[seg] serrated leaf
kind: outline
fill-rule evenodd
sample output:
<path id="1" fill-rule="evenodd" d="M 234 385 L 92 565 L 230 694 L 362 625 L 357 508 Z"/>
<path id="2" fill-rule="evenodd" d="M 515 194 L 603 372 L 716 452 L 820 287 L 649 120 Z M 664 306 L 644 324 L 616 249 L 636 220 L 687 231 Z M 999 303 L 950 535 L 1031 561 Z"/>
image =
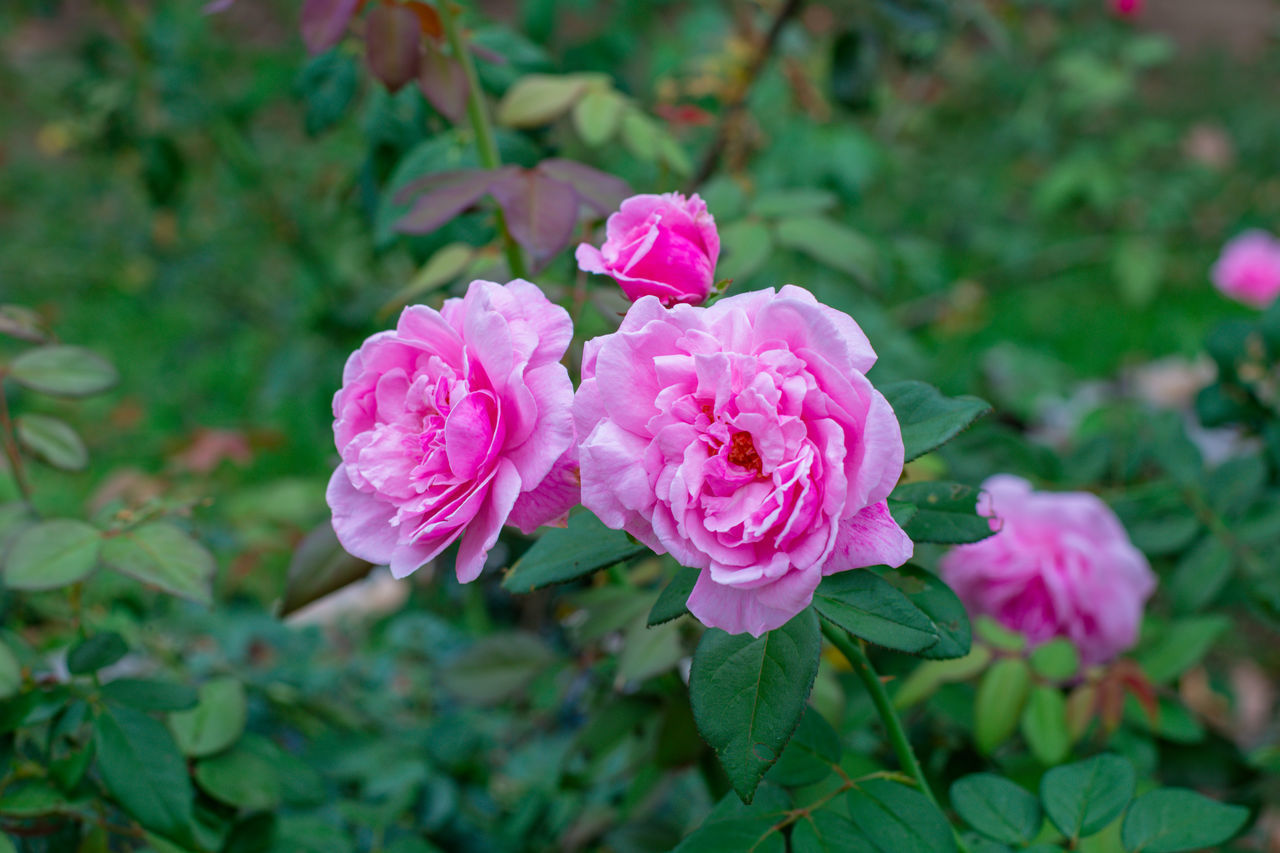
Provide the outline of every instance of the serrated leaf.
<path id="1" fill-rule="evenodd" d="M 964 544 L 979 541 L 993 535 L 990 520 L 976 513 L 978 491 L 962 484 L 932 481 L 906 484 L 897 487 L 892 494 L 893 499 L 914 504 L 918 509 L 904 529 L 913 541 L 940 544 Z"/>
<path id="2" fill-rule="evenodd" d="M 939 639 L 937 643 L 919 652 L 920 656 L 936 660 L 945 660 L 964 657 L 971 650 L 971 627 L 965 607 L 956 594 L 936 575 L 911 563 L 884 572 L 882 577 L 905 595 L 915 607 L 928 616 Z"/>
<path id="3" fill-rule="evenodd" d="M 242 735 L 247 719 L 247 703 L 244 688 L 240 681 L 230 677 L 214 678 L 199 687 L 198 703 L 194 709 L 169 714 L 169 726 L 182 753 L 194 757 L 202 757 L 214 754 L 232 745 Z"/>
<path id="4" fill-rule="evenodd" d="M 750 802 L 764 773 L 775 763 L 802 716 L 817 671 L 821 642 L 817 613 L 808 608 L 780 628 L 756 638 L 746 634 L 732 635 L 716 628 L 705 631 L 693 658 L 689 682 L 691 701 L 698 730 L 715 752 L 741 800 Z"/>
<path id="5" fill-rule="evenodd" d="M 823 579 L 814 595 L 814 606 L 822 616 L 858 637 L 884 647 L 910 653 L 918 653 L 936 644 L 940 637 L 931 619 L 921 611 L 901 592 L 874 572 L 859 569 L 830 575 Z"/>
<path id="6" fill-rule="evenodd" d="M 82 397 L 106 391 L 117 383 L 118 375 L 114 367 L 97 353 L 81 347 L 58 345 L 49 345 L 29 350 L 18 356 L 9 365 L 9 376 L 19 383 L 33 390 L 57 396 Z"/>
<path id="7" fill-rule="evenodd" d="M 687 567 L 680 567 L 675 576 L 663 589 L 648 616 L 647 624 L 653 626 L 667 622 L 688 613 L 687 601 L 700 575 L 699 570 Z"/>
<path id="8" fill-rule="evenodd" d="M 161 723 L 146 714 L 124 707 L 109 708 L 95 720 L 94 729 L 98 769 L 108 790 L 123 809 L 134 817 L 145 828 L 179 843 L 190 843 L 194 795 L 183 758 L 169 733 Z"/>
<path id="9" fill-rule="evenodd" d="M 1006 658 L 996 662 L 985 674 L 979 685 L 974 704 L 974 736 L 976 745 L 981 752 L 988 754 L 1007 740 L 1016 730 L 1030 687 L 1030 670 L 1022 658 Z"/>
<path id="10" fill-rule="evenodd" d="M 103 631 L 91 635 L 70 649 L 66 660 L 68 671 L 74 675 L 85 675 L 116 663 L 128 653 L 128 646 L 118 633 L 111 631 Z"/>
<path id="11" fill-rule="evenodd" d="M 817 783 L 829 775 L 842 758 L 842 749 L 839 735 L 818 711 L 810 705 L 805 711 L 800 722 L 777 762 L 766 774 L 767 781 L 780 786 L 797 787 Z"/>
<path id="12" fill-rule="evenodd" d="M 4 560 L 4 584 L 12 589 L 35 590 L 54 589 L 74 583 L 88 575 L 96 565 L 101 543 L 100 531 L 83 522 L 66 519 L 59 519 L 37 524 L 22 531 L 15 539 Z"/>
<path id="13" fill-rule="evenodd" d="M 954 853 L 957 849 L 952 829 L 938 808 L 919 792 L 898 783 L 885 780 L 872 780 L 858 785 L 847 798 L 848 812 L 861 837 L 878 853 Z"/>
<path id="14" fill-rule="evenodd" d="M 1129 808 L 1122 825 L 1121 840 L 1127 853 L 1176 853 L 1218 846 L 1233 838 L 1244 825 L 1250 815 L 1246 807 L 1220 803 L 1190 790 L 1178 788 L 1160 788 L 1140 796 Z"/>
<path id="15" fill-rule="evenodd" d="M 105 540 L 100 554 L 107 567 L 169 593 L 206 604 L 211 601 L 210 582 L 216 570 L 216 562 L 208 551 L 181 529 L 168 522 L 149 522 L 134 529 L 121 532 Z"/>
<path id="16" fill-rule="evenodd" d="M 548 529 L 521 557 L 503 579 L 502 587 L 509 592 L 524 593 L 546 586 L 571 580 L 647 552 L 647 547 L 633 542 L 625 532 L 609 529 L 591 512 L 578 512 L 571 515 L 567 527 Z"/>
<path id="17" fill-rule="evenodd" d="M 81 439 L 72 427 L 59 419 L 44 415 L 29 413 L 15 419 L 16 434 L 19 442 L 26 450 L 53 467 L 67 471 L 81 471 L 87 466 L 89 459 L 87 450 Z"/>
<path id="18" fill-rule="evenodd" d="M 951 785 L 950 793 L 952 806 L 962 819 L 985 836 L 999 842 L 1024 846 L 1030 843 L 1038 834 L 1043 820 L 1040 805 L 1035 795 L 1003 777 L 990 773 L 978 773 L 961 778 Z"/>
<path id="19" fill-rule="evenodd" d="M 875 282 L 878 263 L 878 251 L 873 243 L 863 234 L 826 218 L 815 216 L 805 216 L 778 221 L 775 231 L 777 244 L 802 252 L 822 264 L 844 272 L 864 283 L 871 284 Z"/>
<path id="20" fill-rule="evenodd" d="M 1118 755 L 1104 753 L 1089 759 L 1051 769 L 1041 779 L 1040 798 L 1044 811 L 1059 831 L 1073 841 L 1092 835 L 1105 827 L 1121 813 L 1132 797 L 1135 789 L 1135 776 L 1133 764 Z"/>
<path id="21" fill-rule="evenodd" d="M 991 404 L 973 396 L 946 397 L 935 388 L 923 382 L 903 381 L 884 385 L 878 388 L 891 405 L 901 425 L 906 461 L 910 461 L 941 446 L 969 427 L 978 418 L 991 411 Z"/>

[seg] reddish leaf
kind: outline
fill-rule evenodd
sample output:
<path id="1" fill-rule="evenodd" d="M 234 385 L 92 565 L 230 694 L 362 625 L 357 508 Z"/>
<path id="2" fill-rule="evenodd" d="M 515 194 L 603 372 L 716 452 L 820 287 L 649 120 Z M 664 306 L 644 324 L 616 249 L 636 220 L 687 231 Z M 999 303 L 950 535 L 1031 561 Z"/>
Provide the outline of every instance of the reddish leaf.
<path id="1" fill-rule="evenodd" d="M 373 74 L 393 92 L 397 91 L 416 76 L 418 71 L 422 37 L 417 16 L 406 5 L 382 3 L 375 7 L 367 17 L 365 35 L 367 61 Z"/>
<path id="2" fill-rule="evenodd" d="M 1097 703 L 1097 688 L 1092 684 L 1085 683 L 1078 686 L 1070 693 L 1066 705 L 1066 714 L 1068 730 L 1073 741 L 1078 739 L 1082 736 L 1095 715 Z"/>
<path id="3" fill-rule="evenodd" d="M 510 172 L 492 185 L 490 191 L 504 211 L 512 237 L 538 260 L 546 260 L 569 244 L 578 217 L 579 195 L 572 184 L 551 177 L 537 169 Z"/>
<path id="4" fill-rule="evenodd" d="M 359 0 L 304 0 L 302 12 L 301 31 L 304 42 L 310 53 L 317 54 L 329 49 L 340 41 L 359 5 Z"/>
<path id="5" fill-rule="evenodd" d="M 681 105 L 659 104 L 654 108 L 654 112 L 667 123 L 675 127 L 711 126 L 714 122 L 714 117 L 710 112 L 694 105 Z"/>
<path id="6" fill-rule="evenodd" d="M 433 7 L 420 0 L 412 0 L 404 5 L 418 17 L 420 33 L 434 39 L 441 39 L 444 34 L 443 26 L 438 13 Z"/>
<path id="7" fill-rule="evenodd" d="M 1153 726 L 1158 725 L 1159 710 L 1159 703 L 1155 688 L 1148 679 L 1137 664 L 1128 660 L 1121 660 L 1116 663 L 1114 668 L 1117 672 L 1117 676 L 1126 689 L 1139 703 Z"/>
<path id="8" fill-rule="evenodd" d="M 600 214 L 605 215 L 617 209 L 623 200 L 631 194 L 631 189 L 625 180 L 574 161 L 559 159 L 549 159 L 541 162 L 536 168 L 546 176 L 555 180 L 570 184 L 586 204 Z"/>
<path id="9" fill-rule="evenodd" d="M 480 199 L 498 179 L 517 171 L 514 166 L 496 171 L 482 170 L 463 170 L 441 173 L 421 182 L 413 182 L 420 187 L 426 184 L 432 188 L 419 196 L 411 210 L 398 220 L 395 229 L 403 233 L 422 234 L 433 232 Z"/>
<path id="10" fill-rule="evenodd" d="M 444 116 L 456 123 L 461 121 L 465 113 L 469 87 L 460 63 L 455 59 L 442 53 L 433 43 L 427 42 L 425 54 L 422 58 L 418 75 L 418 85 L 427 100 Z"/>

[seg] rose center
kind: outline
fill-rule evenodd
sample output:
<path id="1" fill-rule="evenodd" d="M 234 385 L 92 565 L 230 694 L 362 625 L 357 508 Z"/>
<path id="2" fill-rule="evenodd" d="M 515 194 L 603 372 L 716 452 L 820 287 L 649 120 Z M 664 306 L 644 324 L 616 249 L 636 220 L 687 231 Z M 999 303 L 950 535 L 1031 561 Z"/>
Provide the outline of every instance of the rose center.
<path id="1" fill-rule="evenodd" d="M 762 462 L 754 446 L 750 432 L 738 431 L 731 436 L 728 461 L 741 467 L 755 470 L 758 475 L 762 470 Z"/>

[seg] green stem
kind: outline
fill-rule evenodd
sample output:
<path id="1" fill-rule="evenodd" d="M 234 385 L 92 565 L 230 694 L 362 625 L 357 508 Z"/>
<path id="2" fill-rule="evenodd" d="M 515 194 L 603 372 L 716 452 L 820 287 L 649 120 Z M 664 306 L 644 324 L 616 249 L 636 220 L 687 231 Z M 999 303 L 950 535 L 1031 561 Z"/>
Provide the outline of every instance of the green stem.
<path id="1" fill-rule="evenodd" d="M 465 43 L 461 30 L 451 6 L 452 0 L 445 0 L 436 6 L 451 49 L 462 69 L 468 86 L 467 113 L 475 138 L 478 157 L 484 169 L 497 169 L 502 165 L 492 126 L 472 56 Z M 511 234 L 503 211 L 499 208 L 496 212 L 496 222 L 503 241 L 505 255 L 513 278 L 525 278 L 527 274 L 523 253 Z"/>
<path id="2" fill-rule="evenodd" d="M 8 405 L 3 386 L 4 372 L 0 369 L 0 440 L 15 482 L 24 502 L 29 508 L 33 508 L 30 485 L 26 478 L 25 471 L 16 438 L 16 432 L 10 417 Z"/>
<path id="3" fill-rule="evenodd" d="M 846 632 L 823 619 L 822 632 L 833 645 L 847 658 L 853 670 L 864 684 L 887 731 L 891 745 L 903 770 L 913 778 L 923 794 L 937 806 L 938 802 L 924 776 L 921 768 L 885 688 L 864 651 Z"/>

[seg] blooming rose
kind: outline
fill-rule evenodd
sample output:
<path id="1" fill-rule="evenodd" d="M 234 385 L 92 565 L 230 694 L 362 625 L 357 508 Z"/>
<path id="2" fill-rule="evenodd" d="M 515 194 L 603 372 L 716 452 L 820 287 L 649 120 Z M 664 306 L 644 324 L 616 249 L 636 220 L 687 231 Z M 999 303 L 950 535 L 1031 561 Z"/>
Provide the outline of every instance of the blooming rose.
<path id="1" fill-rule="evenodd" d="M 687 199 L 678 192 L 660 195 L 636 195 L 625 200 L 618 211 L 609 217 L 606 228 L 607 238 L 600 250 L 584 242 L 576 249 L 576 258 L 581 270 L 612 276 L 633 303 L 646 295 L 654 295 L 666 306 L 678 303 L 701 304 L 707 297 L 714 282 L 714 269 L 720 252 L 720 243 L 714 220 L 699 196 L 695 194 Z"/>
<path id="2" fill-rule="evenodd" d="M 1145 601 L 1154 591 L 1155 578 L 1143 554 L 1133 546 L 1120 522 L 1107 505 L 1093 494 L 1081 492 L 1035 492 L 1027 481 L 1011 475 L 996 475 L 985 481 L 978 512 L 991 518 L 995 535 L 976 543 L 957 547 L 943 557 L 941 575 L 973 612 L 989 615 L 1008 628 L 1023 633 L 1034 646 L 1060 636 L 1072 641 L 1086 664 L 1104 663 L 1132 646 L 1137 638 Z"/>
<path id="3" fill-rule="evenodd" d="M 1141 13 L 1144 4 L 1144 0 L 1108 0 L 1112 13 L 1120 17 L 1136 17 Z"/>
<path id="4" fill-rule="evenodd" d="M 1211 272 L 1213 282 L 1222 293 L 1238 301 L 1260 308 L 1270 305 L 1280 293 L 1280 242 L 1265 231 L 1251 230 L 1240 234 L 1225 245 Z"/>
<path id="5" fill-rule="evenodd" d="M 659 553 L 669 552 L 682 564 L 703 570 L 687 603 L 691 612 L 708 626 L 757 635 L 782 625 L 808 605 L 823 575 L 876 564 L 900 565 L 910 557 L 913 544 L 890 516 L 885 500 L 900 476 L 905 456 L 900 429 L 892 408 L 864 377 L 877 358 L 864 334 L 849 316 L 818 303 L 807 290 L 790 286 L 729 297 L 706 309 L 679 304 L 667 310 L 651 295 L 632 304 L 617 333 L 588 341 L 575 411 L 579 437 L 583 503 L 608 526 L 625 530 Z"/>
<path id="6" fill-rule="evenodd" d="M 463 299 L 448 299 L 440 311 L 418 304 L 404 309 L 394 330 L 372 335 L 346 362 L 342 387 L 334 397 L 335 439 L 342 461 L 331 478 L 327 494 L 336 534 L 349 553 L 371 562 L 388 564 L 396 577 L 408 575 L 461 537 L 456 566 L 458 580 L 467 582 L 477 578 L 504 522 L 526 531 L 562 518 L 578 499 L 573 467 L 572 385 L 561 359 L 572 336 L 571 318 L 530 283 L 518 279 L 506 285 L 474 280 Z"/>

